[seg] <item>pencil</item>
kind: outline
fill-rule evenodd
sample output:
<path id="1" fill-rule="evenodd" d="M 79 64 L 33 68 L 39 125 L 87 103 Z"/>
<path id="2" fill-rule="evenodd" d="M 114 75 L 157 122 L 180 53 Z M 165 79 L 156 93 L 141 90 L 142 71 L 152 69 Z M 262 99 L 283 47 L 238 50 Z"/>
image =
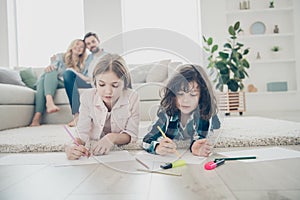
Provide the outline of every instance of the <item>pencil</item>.
<path id="1" fill-rule="evenodd" d="M 154 173 L 167 175 L 178 176 L 182 176 L 182 174 L 172 172 L 160 171 L 150 170 L 142 169 L 138 169 L 136 170 L 145 172 Z"/>
<path id="2" fill-rule="evenodd" d="M 159 126 L 157 126 L 158 129 L 164 138 L 167 138 L 166 134 L 165 134 Z M 175 152 L 178 157 L 179 159 L 180 157 L 180 155 L 176 149 Z"/>
<path id="3" fill-rule="evenodd" d="M 143 162 L 137 158 L 135 158 L 137 162 L 138 162 L 145 167 L 145 168 L 150 169 L 148 165 L 147 165 Z"/>

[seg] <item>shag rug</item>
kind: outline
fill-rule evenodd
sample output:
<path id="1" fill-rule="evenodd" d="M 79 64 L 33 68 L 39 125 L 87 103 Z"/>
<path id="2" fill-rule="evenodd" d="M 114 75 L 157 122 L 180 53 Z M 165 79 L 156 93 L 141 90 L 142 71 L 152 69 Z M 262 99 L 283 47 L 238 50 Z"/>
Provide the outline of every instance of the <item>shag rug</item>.
<path id="1" fill-rule="evenodd" d="M 224 118 L 222 124 L 224 125 L 215 133 L 220 135 L 214 147 L 242 147 L 276 145 L 295 145 L 300 144 L 300 123 L 295 122 L 258 117 L 238 116 L 239 117 L 230 116 Z M 63 125 L 43 125 L 38 127 L 26 127 L 0 131 L 0 152 L 6 153 L 9 152 L 13 153 L 22 152 L 51 152 L 64 151 L 64 144 L 70 142 L 70 138 L 63 128 Z M 141 146 L 143 135 L 147 132 L 147 128 L 151 125 L 151 122 L 142 122 L 140 125 L 140 131 L 141 135 L 136 143 L 131 143 L 117 148 L 132 150 L 137 150 L 142 149 Z M 178 148 L 187 148 L 189 145 L 189 141 L 178 141 L 177 144 Z M 71 128 L 71 131 L 75 134 L 75 128 Z"/>

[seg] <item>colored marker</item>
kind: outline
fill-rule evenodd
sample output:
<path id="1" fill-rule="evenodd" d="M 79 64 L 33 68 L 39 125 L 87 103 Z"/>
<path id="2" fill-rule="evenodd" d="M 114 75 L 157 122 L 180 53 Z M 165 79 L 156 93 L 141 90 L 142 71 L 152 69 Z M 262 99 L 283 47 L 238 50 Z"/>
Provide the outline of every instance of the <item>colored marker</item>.
<path id="1" fill-rule="evenodd" d="M 225 161 L 226 160 L 222 159 L 215 162 L 213 161 L 207 162 L 204 166 L 204 167 L 206 170 L 210 170 L 214 169 L 219 166 L 225 163 Z"/>
<path id="2" fill-rule="evenodd" d="M 237 160 L 252 159 L 256 159 L 256 156 L 249 156 L 245 157 L 236 157 L 222 158 L 217 158 L 213 161 L 215 162 L 219 160 L 223 160 L 227 161 L 232 160 Z"/>
<path id="3" fill-rule="evenodd" d="M 65 124 L 64 128 L 69 135 L 77 146 L 81 146 L 80 145 L 78 142 L 69 130 L 66 126 Z M 86 152 L 86 156 L 88 156 L 88 154 L 90 153 Z"/>
<path id="4" fill-rule="evenodd" d="M 80 145 L 78 142 L 69 130 L 66 126 L 65 124 L 64 128 L 69 135 L 77 146 L 81 146 Z"/>
<path id="5" fill-rule="evenodd" d="M 163 165 L 159 166 L 164 169 L 168 169 L 182 166 L 186 165 L 186 162 L 183 160 L 178 160 L 176 161 L 171 163 L 167 163 Z"/>

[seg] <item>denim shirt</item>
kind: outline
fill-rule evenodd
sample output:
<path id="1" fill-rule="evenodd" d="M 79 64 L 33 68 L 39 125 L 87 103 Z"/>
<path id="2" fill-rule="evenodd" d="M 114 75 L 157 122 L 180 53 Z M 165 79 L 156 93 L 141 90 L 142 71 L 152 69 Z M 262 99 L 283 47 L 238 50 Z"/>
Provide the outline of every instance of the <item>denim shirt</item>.
<path id="1" fill-rule="evenodd" d="M 85 61 L 85 63 L 84 70 L 83 70 L 82 74 L 91 78 L 94 78 L 92 77 L 93 71 L 97 63 L 103 56 L 107 54 L 107 52 L 102 49 L 102 53 L 98 55 L 96 52 L 95 54 L 93 53 L 89 54 Z"/>
<path id="2" fill-rule="evenodd" d="M 155 149 L 159 142 L 163 138 L 156 126 L 160 126 L 163 131 L 165 132 L 167 137 L 173 140 L 184 140 L 188 138 L 184 138 L 180 125 L 179 112 L 172 116 L 168 116 L 165 112 L 158 112 L 158 119 L 153 125 L 150 131 L 143 139 L 143 147 L 147 152 L 155 154 Z M 198 110 L 192 114 L 191 119 L 186 125 L 185 128 L 188 134 L 192 145 L 195 140 L 201 139 L 205 138 L 208 132 L 209 127 L 210 123 L 209 120 L 201 119 L 200 115 Z M 214 128 L 220 128 L 220 123 L 216 114 L 213 118 L 213 124 Z"/>

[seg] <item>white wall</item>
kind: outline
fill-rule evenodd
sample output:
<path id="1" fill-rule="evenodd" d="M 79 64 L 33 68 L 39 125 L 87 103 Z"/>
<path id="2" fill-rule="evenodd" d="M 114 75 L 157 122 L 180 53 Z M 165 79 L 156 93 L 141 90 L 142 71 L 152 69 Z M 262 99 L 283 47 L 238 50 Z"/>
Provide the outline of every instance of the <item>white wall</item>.
<path id="1" fill-rule="evenodd" d="M 0 0 L 0 26 L 1 24 L 0 33 L 0 66 L 8 67 L 9 65 L 8 45 L 8 34 L 7 15 L 7 4 L 6 0 Z"/>
<path id="2" fill-rule="evenodd" d="M 250 111 L 261 111 L 275 110 L 279 111 L 288 110 L 300 110 L 300 44 L 300 28 L 299 24 L 300 14 L 300 1 L 296 0 L 293 0 L 294 9 L 294 13 L 295 41 L 295 52 L 297 80 L 297 91 L 289 92 L 277 92 L 250 93 L 246 93 L 246 109 Z M 227 32 L 225 11 L 226 9 L 226 0 L 201 0 L 202 27 L 202 31 L 204 35 L 208 36 L 212 36 L 218 44 L 223 44 L 228 34 Z M 273 70 L 269 70 L 268 73 L 272 75 L 277 72 Z M 252 76 L 255 80 L 255 74 L 250 74 L 251 78 Z"/>
<path id="3" fill-rule="evenodd" d="M 182 47 L 183 49 L 186 44 L 191 44 L 190 47 L 196 49 L 201 45 L 200 40 L 201 27 L 199 21 L 199 0 L 193 0 L 186 1 L 182 0 L 150 0 L 152 1 L 144 0 L 122 0 L 123 32 L 131 32 L 130 36 L 124 38 L 124 47 L 126 52 L 125 59 L 130 63 L 141 63 L 170 58 L 176 60 L 185 62 L 190 61 L 198 61 L 199 59 L 195 58 L 196 56 L 192 55 L 192 50 L 189 52 L 178 51 L 177 47 Z M 200 55 L 200 51 L 197 56 Z"/>
<path id="4" fill-rule="evenodd" d="M 106 51 L 113 52 L 118 51 L 114 49 L 106 45 L 113 37 L 117 36 L 122 33 L 122 19 L 121 4 L 121 0 L 84 0 L 84 9 L 85 33 L 90 32 L 94 32 L 98 35 L 102 45 Z M 113 47 L 123 49 L 122 46 L 123 46 L 122 41 L 117 41 L 117 44 Z"/>
<path id="5" fill-rule="evenodd" d="M 81 0 L 53 0 L 49 1 L 31 0 L 15 0 L 17 8 L 17 22 L 18 57 L 19 65 L 22 66 L 31 66 L 46 67 L 50 62 L 50 58 L 53 54 L 58 53 L 65 52 L 72 41 L 78 38 L 83 38 L 84 32 L 83 1 Z"/>

